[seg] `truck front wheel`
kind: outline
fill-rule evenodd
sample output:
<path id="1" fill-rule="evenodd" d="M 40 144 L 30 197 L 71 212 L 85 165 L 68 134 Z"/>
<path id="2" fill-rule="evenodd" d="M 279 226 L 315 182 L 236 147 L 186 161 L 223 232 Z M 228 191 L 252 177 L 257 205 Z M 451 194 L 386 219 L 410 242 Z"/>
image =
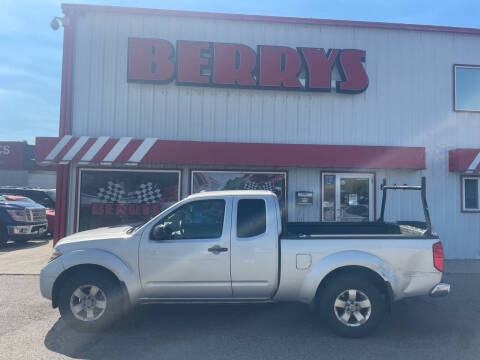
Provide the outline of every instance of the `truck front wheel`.
<path id="1" fill-rule="evenodd" d="M 0 224 L 0 248 L 4 247 L 6 244 L 8 240 L 8 234 L 6 229 L 5 226 L 4 226 Z"/>
<path id="2" fill-rule="evenodd" d="M 385 315 L 386 309 L 386 299 L 383 293 L 369 280 L 359 276 L 345 274 L 337 277 L 333 278 L 321 292 L 318 297 L 317 304 L 320 315 L 323 321 L 332 331 L 338 335 L 346 337 L 363 337 L 371 333 L 379 324 Z"/>
<path id="3" fill-rule="evenodd" d="M 122 306 L 122 297 L 120 288 L 118 282 L 109 277 L 104 274 L 87 271 L 88 272 L 77 273 L 68 278 L 59 293 L 59 308 L 61 316 L 68 325 L 77 330 L 90 332 L 103 330 L 109 326 L 117 319 L 121 312 Z"/>

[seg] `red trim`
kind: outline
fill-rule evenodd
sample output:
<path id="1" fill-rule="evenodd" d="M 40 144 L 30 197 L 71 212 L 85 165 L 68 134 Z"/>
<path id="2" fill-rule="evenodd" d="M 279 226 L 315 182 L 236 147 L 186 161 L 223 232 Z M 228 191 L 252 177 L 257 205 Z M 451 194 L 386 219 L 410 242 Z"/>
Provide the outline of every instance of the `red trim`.
<path id="1" fill-rule="evenodd" d="M 76 162 L 81 160 L 82 158 L 87 152 L 91 146 L 95 143 L 96 139 L 94 138 L 89 138 L 76 155 L 72 158 L 72 162 Z"/>
<path id="2" fill-rule="evenodd" d="M 73 234 L 77 232 L 78 212 L 79 214 L 78 207 L 78 196 L 79 176 L 79 171 L 80 167 L 77 167 L 76 169 L 75 180 L 75 193 L 74 197 L 75 201 L 74 212 L 73 230 Z"/>
<path id="3" fill-rule="evenodd" d="M 141 161 L 151 163 L 204 164 L 227 165 L 280 166 L 336 167 L 375 168 L 392 168 L 425 169 L 425 147 L 360 146 L 338 145 L 273 144 L 269 143 L 241 143 L 158 140 Z"/>
<path id="4" fill-rule="evenodd" d="M 62 74 L 61 91 L 60 114 L 60 122 L 59 135 L 61 136 L 71 134 L 72 97 L 73 68 L 75 25 L 75 11 L 67 7 L 63 9 L 68 22 L 64 24 L 63 56 L 62 61 Z"/>
<path id="5" fill-rule="evenodd" d="M 70 165 L 58 165 L 57 170 L 56 194 L 55 213 L 54 236 L 53 245 L 55 245 L 57 241 L 65 236 L 66 232 L 67 211 L 68 193 L 68 174 L 70 169 Z"/>
<path id="6" fill-rule="evenodd" d="M 144 157 L 141 159 L 141 163 L 162 164 L 203 164 L 207 165 L 280 167 L 295 166 L 334 168 L 349 168 L 372 169 L 380 168 L 411 169 L 425 169 L 425 147 L 338 145 L 292 144 L 218 142 L 157 140 Z M 92 158 L 92 163 L 100 162 L 119 139 L 109 139 L 102 149 Z M 37 144 L 41 149 L 38 154 L 46 154 L 54 147 L 54 143 L 45 138 L 39 138 Z M 116 160 L 120 162 L 125 161 L 132 150 L 142 140 L 133 140 Z M 56 158 L 60 159 L 67 150 L 63 150 Z M 75 142 L 77 138 L 72 138 L 71 142 Z M 42 148 L 49 146 L 48 150 Z"/>
<path id="7" fill-rule="evenodd" d="M 61 96 L 60 103 L 60 113 L 59 136 L 71 134 L 72 97 L 73 61 L 74 51 L 75 12 L 68 9 L 63 9 L 68 21 L 64 26 L 64 43 L 63 48 L 62 71 Z M 66 235 L 66 229 L 68 205 L 68 186 L 70 165 L 59 165 L 57 169 L 56 198 L 54 236 L 53 244 Z"/>
<path id="8" fill-rule="evenodd" d="M 54 159 L 55 162 L 58 162 L 62 160 L 62 159 L 73 146 L 76 143 L 77 139 L 72 137 L 65 146 L 58 154 Z"/>
<path id="9" fill-rule="evenodd" d="M 120 139 L 108 139 L 106 142 L 92 159 L 92 162 L 99 162 L 103 160 L 108 153 L 109 153 L 119 140 Z"/>
<path id="10" fill-rule="evenodd" d="M 62 4 L 62 8 L 67 11 L 70 10 L 91 11 L 117 13 L 123 13 L 139 15 L 149 15 L 168 16 L 212 19 L 242 21 L 271 22 L 275 23 L 304 24 L 357 27 L 368 28 L 394 29 L 405 30 L 429 31 L 442 32 L 451 32 L 469 34 L 480 34 L 480 29 L 448 26 L 424 25 L 397 23 L 376 22 L 343 20 L 321 19 L 275 16 L 253 15 L 222 13 L 189 11 L 159 9 L 139 8 L 115 6 L 107 6 L 76 4 Z"/>
<path id="11" fill-rule="evenodd" d="M 464 178 L 478 178 L 479 182 L 480 180 L 480 176 L 478 175 L 461 175 L 460 178 L 460 189 L 461 209 L 461 213 L 466 213 L 464 214 L 473 213 L 480 213 L 480 209 L 476 210 L 464 210 L 464 197 L 463 188 Z"/>
<path id="12" fill-rule="evenodd" d="M 78 208 L 79 204 L 78 201 L 79 179 L 79 174 L 80 170 L 92 170 L 98 169 L 106 171 L 124 170 L 129 170 L 134 171 L 138 170 L 149 171 L 175 171 L 179 172 L 179 193 L 178 197 L 179 201 L 183 198 L 182 193 L 182 180 L 183 170 L 178 168 L 159 168 L 137 167 L 132 168 L 126 167 L 109 167 L 107 168 L 99 166 L 81 166 L 76 169 L 75 194 L 74 218 L 73 227 L 73 233 L 78 232 L 77 226 L 78 216 Z"/>
<path id="13" fill-rule="evenodd" d="M 375 222 L 376 218 L 376 209 L 377 201 L 376 180 L 376 172 L 360 171 L 355 171 L 349 170 L 341 171 L 335 170 L 331 171 L 327 170 L 324 170 L 320 171 L 320 222 L 322 221 L 323 213 L 323 208 L 322 204 L 323 198 L 323 174 L 328 173 L 340 174 L 343 173 L 365 174 L 369 174 L 373 175 L 374 185 L 373 183 L 374 191 L 374 200 L 373 198 L 374 206 L 374 213 L 373 216 Z"/>
<path id="14" fill-rule="evenodd" d="M 448 151 L 449 170 L 450 172 L 461 171 L 468 171 L 470 166 L 480 152 L 480 148 L 459 148 L 453 149 Z M 472 171 L 480 171 L 480 164 L 475 169 L 469 170 Z"/>
<path id="15" fill-rule="evenodd" d="M 137 149 L 143 142 L 143 140 L 139 140 L 135 139 L 136 140 L 131 140 L 127 145 L 121 152 L 114 161 L 118 162 L 123 163 L 127 162 Z"/>
<path id="16" fill-rule="evenodd" d="M 455 112 L 468 113 L 480 113 L 480 109 L 478 110 L 457 110 L 456 107 L 456 75 L 455 71 L 456 67 L 465 67 L 480 68 L 480 65 L 464 64 L 453 64 L 453 111 Z"/>

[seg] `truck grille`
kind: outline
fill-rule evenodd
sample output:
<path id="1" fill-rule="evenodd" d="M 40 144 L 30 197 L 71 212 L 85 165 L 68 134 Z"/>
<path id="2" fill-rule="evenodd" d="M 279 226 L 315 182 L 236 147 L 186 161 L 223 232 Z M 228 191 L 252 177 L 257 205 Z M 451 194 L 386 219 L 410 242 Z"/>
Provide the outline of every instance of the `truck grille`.
<path id="1" fill-rule="evenodd" d="M 28 221 L 35 222 L 47 221 L 46 220 L 46 213 L 45 209 L 27 209 L 26 212 Z"/>

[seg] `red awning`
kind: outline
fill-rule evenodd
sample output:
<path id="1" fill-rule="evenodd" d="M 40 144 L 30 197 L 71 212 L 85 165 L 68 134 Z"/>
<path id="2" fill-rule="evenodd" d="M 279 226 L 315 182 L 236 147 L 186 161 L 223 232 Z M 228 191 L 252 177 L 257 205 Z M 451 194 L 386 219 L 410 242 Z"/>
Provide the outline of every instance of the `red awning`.
<path id="1" fill-rule="evenodd" d="M 155 138 L 133 139 L 128 137 L 112 138 L 103 136 L 97 138 L 84 136 L 80 137 L 73 137 L 68 135 L 61 138 L 41 137 L 36 138 L 36 160 L 42 164 L 65 164 L 71 162 L 82 164 L 105 164 L 120 163 L 136 165 L 141 163 L 200 164 L 275 166 L 343 167 L 370 168 L 425 169 L 425 147 L 419 147 L 328 145 L 214 142 L 160 140 Z"/>
<path id="2" fill-rule="evenodd" d="M 460 171 L 471 172 L 480 171 L 480 149 L 466 148 L 458 148 L 449 151 L 449 171 Z"/>

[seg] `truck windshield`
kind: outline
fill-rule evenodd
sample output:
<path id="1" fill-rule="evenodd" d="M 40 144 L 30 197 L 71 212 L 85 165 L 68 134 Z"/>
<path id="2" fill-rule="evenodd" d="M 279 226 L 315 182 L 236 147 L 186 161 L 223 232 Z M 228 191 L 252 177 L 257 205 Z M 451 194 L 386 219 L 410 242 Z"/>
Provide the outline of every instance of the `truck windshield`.
<path id="1" fill-rule="evenodd" d="M 53 202 L 54 204 L 56 200 L 56 191 L 54 190 L 48 190 L 44 192 L 48 195 L 48 196 Z"/>

